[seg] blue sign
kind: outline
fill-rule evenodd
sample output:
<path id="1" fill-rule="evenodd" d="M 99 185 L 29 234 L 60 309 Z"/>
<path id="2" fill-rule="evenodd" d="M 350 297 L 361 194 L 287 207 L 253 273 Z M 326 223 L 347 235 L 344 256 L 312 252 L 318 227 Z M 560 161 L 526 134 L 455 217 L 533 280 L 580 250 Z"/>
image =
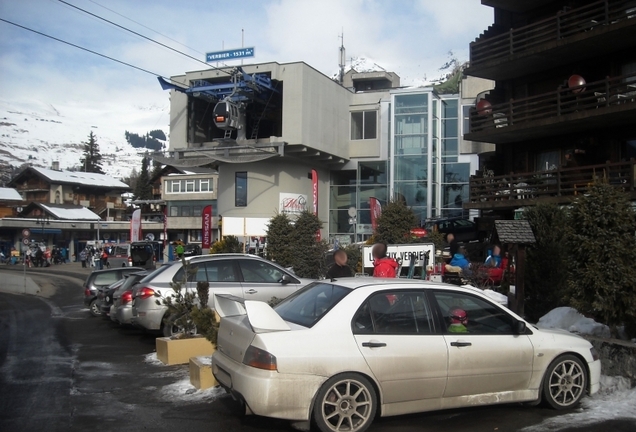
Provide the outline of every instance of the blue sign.
<path id="1" fill-rule="evenodd" d="M 226 60 L 231 60 L 251 57 L 255 56 L 255 47 L 248 47 L 246 48 L 242 48 L 222 51 L 212 52 L 206 53 L 206 62 L 210 62 Z"/>

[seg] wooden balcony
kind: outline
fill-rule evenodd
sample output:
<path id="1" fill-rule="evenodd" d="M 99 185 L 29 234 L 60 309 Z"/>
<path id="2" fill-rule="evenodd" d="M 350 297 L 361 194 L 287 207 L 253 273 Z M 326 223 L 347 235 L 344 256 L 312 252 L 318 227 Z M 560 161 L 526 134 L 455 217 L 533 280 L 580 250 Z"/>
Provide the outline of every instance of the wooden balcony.
<path id="1" fill-rule="evenodd" d="M 504 143 L 564 134 L 599 128 L 632 124 L 636 109 L 636 73 L 588 83 L 580 86 L 560 88 L 554 91 L 526 98 L 514 100 L 478 110 L 472 109 L 470 115 L 470 132 L 464 136 L 468 140 L 496 143 Z"/>
<path id="2" fill-rule="evenodd" d="M 552 67 L 626 48 L 634 45 L 636 30 L 636 0 L 601 0 L 581 7 L 560 12 L 548 18 L 514 29 L 503 29 L 493 25 L 480 37 L 470 44 L 470 65 L 467 74 L 495 80 L 508 79 Z"/>
<path id="3" fill-rule="evenodd" d="M 465 209 L 512 209 L 527 206 L 532 206 L 542 202 L 560 203 L 567 203 L 586 193 L 596 180 L 602 180 L 630 195 L 630 199 L 636 199 L 636 159 L 626 162 L 605 164 L 572 168 L 564 168 L 547 171 L 527 173 L 512 173 L 505 175 L 486 177 L 470 177 L 470 187 L 469 202 L 464 204 Z"/>

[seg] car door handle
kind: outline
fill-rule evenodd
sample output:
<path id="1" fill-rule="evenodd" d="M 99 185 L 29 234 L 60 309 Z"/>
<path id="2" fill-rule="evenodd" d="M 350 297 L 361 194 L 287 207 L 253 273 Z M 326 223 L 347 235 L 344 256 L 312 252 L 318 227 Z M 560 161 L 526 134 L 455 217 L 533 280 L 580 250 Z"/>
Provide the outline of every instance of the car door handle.
<path id="1" fill-rule="evenodd" d="M 364 347 L 375 348 L 380 347 L 384 347 L 388 344 L 385 343 L 379 342 L 363 342 L 362 345 Z"/>
<path id="2" fill-rule="evenodd" d="M 251 289 L 245 292 L 248 294 L 256 294 L 258 291 L 254 289 Z"/>
<path id="3" fill-rule="evenodd" d="M 465 342 L 457 341 L 455 342 L 451 342 L 450 345 L 452 346 L 459 347 L 463 347 L 470 346 L 473 344 L 469 342 Z"/>

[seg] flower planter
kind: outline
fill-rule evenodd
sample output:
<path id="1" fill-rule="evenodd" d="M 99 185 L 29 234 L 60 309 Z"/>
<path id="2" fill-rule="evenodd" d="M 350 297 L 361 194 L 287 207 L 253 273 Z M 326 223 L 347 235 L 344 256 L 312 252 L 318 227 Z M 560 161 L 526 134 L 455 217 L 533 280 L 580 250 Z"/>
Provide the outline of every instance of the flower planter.
<path id="1" fill-rule="evenodd" d="M 156 346 L 157 358 L 166 365 L 185 364 L 189 363 L 190 357 L 207 356 L 211 356 L 215 349 L 215 346 L 203 337 L 198 337 L 182 339 L 174 339 L 163 337 L 156 339 Z"/>

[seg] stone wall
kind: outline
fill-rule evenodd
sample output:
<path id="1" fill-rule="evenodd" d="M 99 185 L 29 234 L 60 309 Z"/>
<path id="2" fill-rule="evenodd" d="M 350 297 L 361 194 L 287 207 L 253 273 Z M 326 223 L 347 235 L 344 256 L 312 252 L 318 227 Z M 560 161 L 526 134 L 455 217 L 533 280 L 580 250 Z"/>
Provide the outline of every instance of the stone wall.
<path id="1" fill-rule="evenodd" d="M 603 339 L 587 336 L 586 337 L 598 352 L 601 359 L 601 371 L 603 375 L 612 376 L 622 376 L 631 380 L 632 386 L 636 385 L 636 344 L 630 342 L 613 339 Z"/>

